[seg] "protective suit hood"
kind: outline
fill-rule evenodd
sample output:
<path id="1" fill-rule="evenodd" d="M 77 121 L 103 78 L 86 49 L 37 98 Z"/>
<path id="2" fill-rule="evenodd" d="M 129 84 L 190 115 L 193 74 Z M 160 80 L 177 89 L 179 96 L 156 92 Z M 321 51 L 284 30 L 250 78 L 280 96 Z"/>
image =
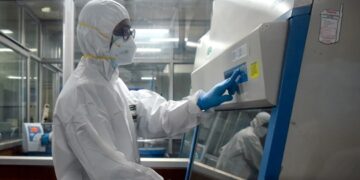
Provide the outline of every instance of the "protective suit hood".
<path id="1" fill-rule="evenodd" d="M 270 118 L 270 114 L 269 114 L 266 112 L 259 112 L 255 117 L 250 123 L 251 127 L 255 128 L 254 129 L 254 133 L 259 137 L 264 137 L 267 132 L 267 128 L 263 127 L 264 124 L 268 122 L 269 122 Z"/>
<path id="2" fill-rule="evenodd" d="M 77 27 L 77 37 L 78 43 L 83 54 L 82 59 L 83 63 L 91 63 L 104 78 L 108 80 L 112 80 L 111 79 L 117 71 L 112 67 L 110 61 L 116 59 L 110 55 L 110 44 L 113 30 L 118 23 L 125 19 L 129 19 L 129 15 L 126 9 L 120 4 L 112 0 L 93 0 L 85 5 L 81 11 L 79 17 L 79 21 Z"/>

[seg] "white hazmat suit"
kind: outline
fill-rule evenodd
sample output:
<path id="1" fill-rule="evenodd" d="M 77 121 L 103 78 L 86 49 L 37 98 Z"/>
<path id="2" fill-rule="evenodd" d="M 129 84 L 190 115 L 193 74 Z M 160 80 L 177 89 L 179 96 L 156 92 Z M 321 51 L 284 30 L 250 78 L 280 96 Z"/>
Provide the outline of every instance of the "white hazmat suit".
<path id="1" fill-rule="evenodd" d="M 54 112 L 53 143 L 53 155 L 56 174 L 58 180 L 79 180 L 83 179 L 102 180 L 127 179 L 135 180 L 154 179 L 163 179 L 156 172 L 151 169 L 138 164 L 139 160 L 134 123 L 129 108 L 129 104 L 136 104 L 137 108 L 139 134 L 146 138 L 156 138 L 174 135 L 185 132 L 199 123 L 200 116 L 207 114 L 200 110 L 196 103 L 200 92 L 181 101 L 167 101 L 156 93 L 145 90 L 130 92 L 119 76 L 117 68 L 113 68 L 109 48 L 113 29 L 122 20 L 129 17 L 125 7 L 113 1 L 103 0 L 96 0 L 88 3 L 81 11 L 77 28 L 78 43 L 84 55 L 76 69 L 67 81 L 58 98 Z"/>
<path id="2" fill-rule="evenodd" d="M 263 148 L 260 139 L 265 136 L 267 132 L 267 128 L 262 126 L 266 123 L 269 122 L 270 116 L 267 112 L 261 112 L 256 115 L 256 117 L 250 122 L 250 126 L 240 131 L 233 136 L 228 143 L 221 148 L 220 156 L 218 161 L 216 167 L 217 168 L 246 179 L 251 179 L 257 176 L 257 172 L 259 169 L 262 156 L 263 152 Z"/>

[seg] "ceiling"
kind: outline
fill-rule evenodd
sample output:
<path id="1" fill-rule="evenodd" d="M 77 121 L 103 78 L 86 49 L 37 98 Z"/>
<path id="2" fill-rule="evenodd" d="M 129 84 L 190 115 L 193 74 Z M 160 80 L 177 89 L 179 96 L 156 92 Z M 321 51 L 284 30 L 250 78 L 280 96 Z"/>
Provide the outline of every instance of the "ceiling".
<path id="1" fill-rule="evenodd" d="M 212 4 L 213 0 L 117 0 L 121 3 L 128 9 L 131 18 L 132 26 L 137 29 L 135 41 L 136 41 L 138 48 L 149 49 L 161 49 L 161 52 L 157 53 L 138 52 L 135 56 L 135 61 L 140 62 L 146 62 L 151 59 L 152 64 L 139 63 L 122 67 L 120 72 L 123 79 L 128 82 L 142 82 L 148 84 L 149 80 L 141 80 L 145 77 L 157 77 L 159 82 L 169 77 L 169 60 L 174 60 L 175 76 L 179 76 L 182 74 L 189 74 L 192 69 L 192 65 L 175 64 L 177 63 L 193 63 L 195 56 L 195 52 L 196 48 L 192 47 L 186 46 L 186 41 L 191 42 L 196 42 L 210 29 L 210 21 L 212 13 Z M 18 5 L 25 7 L 25 17 L 29 18 L 29 14 L 39 20 L 42 26 L 43 40 L 43 44 L 42 55 L 45 60 L 53 60 L 61 63 L 62 34 L 63 16 L 63 0 L 0 0 L 0 23 L 5 22 L 4 27 L 8 27 L 14 23 L 14 34 L 19 34 L 15 30 L 19 28 L 19 11 L 14 11 Z M 79 13 L 88 0 L 74 0 L 76 9 L 75 13 L 76 15 L 75 19 L 77 22 L 77 17 Z M 159 36 L 152 33 L 143 33 L 138 29 L 143 29 L 146 31 L 151 31 L 151 29 L 164 29 L 168 32 Z M 81 53 L 75 38 L 75 59 L 80 59 Z M 150 41 L 157 38 L 160 39 L 170 39 L 175 41 L 161 41 L 153 43 Z M 14 52 L 1 52 L 1 56 L 15 56 Z M 48 12 L 41 11 L 45 7 L 52 9 Z M 51 83 L 52 79 L 50 77 L 47 81 Z M 3 65 L 6 62 L 2 61 Z M 11 59 L 9 57 L 4 59 Z"/>
<path id="2" fill-rule="evenodd" d="M 194 60 L 195 48 L 186 46 L 185 40 L 193 42 L 197 42 L 209 29 L 212 10 L 212 0 L 116 0 L 128 9 L 131 19 L 133 27 L 137 29 L 167 29 L 169 33 L 161 37 L 145 37 L 137 32 L 135 40 L 138 47 L 148 49 L 161 49 L 161 53 L 154 53 L 148 52 L 136 54 L 135 59 L 139 61 L 144 61 L 149 59 L 156 60 L 166 60 L 173 59 L 181 61 L 191 62 Z M 16 1 L 20 4 L 24 4 L 42 23 L 51 23 L 58 22 L 62 24 L 63 14 L 63 0 L 24 0 L 22 1 Z M 76 9 L 76 18 L 84 5 L 89 1 L 87 0 L 74 0 Z M 172 42 L 143 43 L 143 42 L 155 38 L 172 39 Z M 79 59 L 81 55 L 80 49 L 75 41 L 75 58 Z M 47 13 L 42 12 L 43 7 L 50 7 L 51 11 Z M 62 26 L 52 26 L 55 27 L 62 28 Z M 62 29 L 57 29 L 57 31 L 62 31 Z"/>
<path id="3" fill-rule="evenodd" d="M 136 52 L 135 59 L 136 62 L 157 62 L 157 64 L 135 64 L 131 66 L 126 66 L 122 71 L 124 77 L 130 77 L 132 82 L 136 76 L 141 77 L 155 72 L 159 73 L 168 71 L 168 67 L 166 64 L 170 59 L 179 63 L 193 63 L 195 56 L 196 48 L 187 46 L 185 40 L 191 42 L 196 42 L 209 30 L 212 11 L 212 4 L 213 0 L 117 0 L 128 9 L 131 18 L 132 26 L 137 30 L 135 39 L 138 48 L 147 49 L 161 49 L 161 52 L 156 53 L 152 52 Z M 61 63 L 61 52 L 62 44 L 63 2 L 62 0 L 24 0 L 0 1 L 0 9 L 7 2 L 13 6 L 14 4 L 23 5 L 28 12 L 37 18 L 42 25 L 43 39 L 43 45 L 46 46 L 43 50 L 43 57 L 47 60 L 53 60 Z M 138 29 L 166 29 L 169 33 L 158 36 L 151 33 L 146 33 L 142 34 Z M 79 13 L 88 0 L 74 0 L 76 9 L 76 21 Z M 82 54 L 78 46 L 75 37 L 75 59 L 79 60 Z M 151 43 L 151 39 L 171 39 L 176 41 Z M 50 7 L 50 12 L 42 12 L 43 7 Z"/>

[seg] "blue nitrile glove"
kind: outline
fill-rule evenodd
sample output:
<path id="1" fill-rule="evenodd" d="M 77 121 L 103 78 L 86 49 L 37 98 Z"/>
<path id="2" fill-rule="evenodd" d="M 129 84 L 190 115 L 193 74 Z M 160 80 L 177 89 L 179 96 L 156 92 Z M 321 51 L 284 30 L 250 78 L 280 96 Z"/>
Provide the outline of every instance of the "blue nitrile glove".
<path id="1" fill-rule="evenodd" d="M 240 75 L 240 70 L 235 70 L 237 71 L 234 71 L 231 77 L 221 82 L 216 85 L 210 90 L 199 97 L 197 103 L 198 107 L 202 110 L 208 110 L 208 109 L 219 105 L 226 101 L 230 101 L 233 97 L 232 96 L 235 92 L 239 93 L 239 90 L 238 85 L 236 81 L 239 79 Z M 228 93 L 227 95 L 223 95 L 227 89 Z"/>

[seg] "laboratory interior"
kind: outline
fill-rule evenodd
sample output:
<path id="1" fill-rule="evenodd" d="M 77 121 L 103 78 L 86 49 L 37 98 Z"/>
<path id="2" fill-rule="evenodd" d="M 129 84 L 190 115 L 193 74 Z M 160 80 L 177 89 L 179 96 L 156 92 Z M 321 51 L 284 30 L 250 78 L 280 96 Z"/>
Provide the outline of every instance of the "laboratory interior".
<path id="1" fill-rule="evenodd" d="M 97 156 L 83 160 L 78 157 L 69 139 L 60 139 L 53 131 L 61 115 L 55 114 L 60 93 L 69 89 L 66 84 L 81 61 L 89 55 L 84 55 L 78 35 L 79 26 L 91 32 L 106 36 L 100 31 L 106 27 L 85 24 L 80 13 L 91 0 L 0 0 L 0 179 L 25 180 L 79 179 L 68 174 L 76 171 L 88 173 L 89 179 L 163 179 L 167 180 L 278 179 L 360 179 L 360 17 L 358 0 L 113 0 L 125 7 L 128 12 L 131 28 L 127 31 L 134 40 L 136 47 L 132 63 L 115 67 L 115 71 L 131 92 L 154 91 L 168 102 L 188 102 L 189 97 L 201 91 L 206 95 L 199 95 L 195 106 L 189 106 L 189 111 L 199 111 L 199 115 L 187 131 L 169 136 L 150 138 L 137 132 L 134 147 L 131 152 L 140 156 L 139 161 L 111 176 L 104 176 L 114 167 L 90 160 L 99 159 L 98 154 L 86 154 L 89 150 L 84 150 L 86 156 Z M 240 75 L 234 81 L 238 91 L 233 93 L 228 89 L 222 92 L 233 98 L 209 109 L 202 109 L 199 101 L 210 92 L 234 77 L 235 72 Z M 67 167 L 70 173 L 56 169 L 53 157 L 56 140 L 69 141 L 70 153 L 79 166 Z M 153 169 L 158 176 L 138 178 L 134 172 L 126 173 L 128 167 Z M 131 124 L 138 128 L 140 107 L 130 104 L 126 112 L 131 112 Z M 91 18 L 103 23 L 109 18 L 93 5 Z M 179 114 L 172 117 L 170 113 L 166 118 L 175 120 L 186 117 Z M 98 174 L 89 172 L 88 163 Z M 94 4 L 103 3 L 110 0 L 96 0 Z M 147 106 L 154 106 L 158 100 L 154 100 Z M 63 155 L 57 161 L 70 158 Z M 163 121 L 163 116 L 153 121 Z M 112 155 L 114 163 L 119 158 Z M 108 152 L 96 152 L 106 156 Z M 95 93 L 96 98 L 104 97 Z M 100 139 L 99 144 L 107 144 Z M 87 39 L 95 38 L 88 34 Z"/>

